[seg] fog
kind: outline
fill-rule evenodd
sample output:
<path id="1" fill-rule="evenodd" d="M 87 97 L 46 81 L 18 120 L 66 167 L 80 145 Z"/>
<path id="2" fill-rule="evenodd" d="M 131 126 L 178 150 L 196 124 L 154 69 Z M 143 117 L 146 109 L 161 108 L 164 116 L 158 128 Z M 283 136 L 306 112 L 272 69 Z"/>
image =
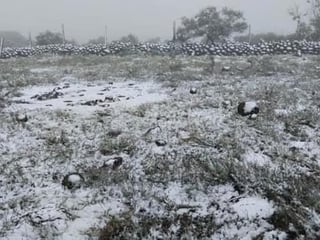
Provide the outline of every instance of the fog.
<path id="1" fill-rule="evenodd" d="M 226 6 L 243 11 L 248 23 L 252 25 L 252 33 L 271 32 L 286 34 L 295 31 L 295 24 L 288 14 L 288 9 L 297 4 L 304 8 L 306 5 L 304 0 L 264 0 L 210 0 L 124 0 L 110 0 L 106 1 L 100 0 L 30 0 L 26 1 L 20 0 L 0 0 L 0 30 L 13 30 L 18 31 L 25 35 L 30 31 L 34 37 L 40 32 L 47 30 L 59 31 L 63 22 L 65 26 L 66 38 L 71 39 L 76 39 L 78 42 L 83 43 L 104 34 L 104 26 L 108 25 L 108 40 L 115 40 L 129 33 L 134 33 L 140 40 L 146 40 L 155 37 L 161 37 L 161 39 L 170 39 L 172 35 L 172 23 L 175 19 L 179 25 L 179 19 L 184 16 L 190 17 L 194 15 L 202 9 L 208 6 L 215 6 L 219 7 Z"/>

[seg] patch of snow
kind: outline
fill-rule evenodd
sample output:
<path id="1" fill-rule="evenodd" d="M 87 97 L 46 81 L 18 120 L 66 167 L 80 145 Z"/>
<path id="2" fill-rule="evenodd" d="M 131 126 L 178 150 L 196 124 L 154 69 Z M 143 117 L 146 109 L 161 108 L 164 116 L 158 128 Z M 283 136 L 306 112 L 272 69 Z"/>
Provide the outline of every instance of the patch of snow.
<path id="1" fill-rule="evenodd" d="M 273 214 L 274 210 L 273 204 L 258 196 L 241 196 L 229 185 L 222 185 L 214 186 L 207 190 L 206 194 L 198 190 L 188 189 L 188 186 L 183 186 L 179 183 L 174 182 L 169 184 L 164 193 L 168 202 L 177 207 L 177 213 L 181 214 L 189 212 L 189 208 L 193 208 L 193 216 L 205 216 L 213 214 L 217 225 L 221 226 L 212 237 L 212 239 L 247 239 L 249 240 L 268 230 L 272 230 L 274 228 L 264 219 L 269 217 Z M 158 194 L 162 193 L 158 190 Z"/>
<path id="2" fill-rule="evenodd" d="M 39 238 L 38 234 L 34 231 L 34 227 L 29 224 L 25 222 L 23 223 L 18 225 L 14 230 L 9 232 L 4 239 L 3 237 L 2 239 L 7 240 L 22 240 L 27 239 L 25 240 L 34 239 L 39 239 Z"/>
<path id="3" fill-rule="evenodd" d="M 158 84 L 154 82 L 138 82 L 129 81 L 125 82 L 116 82 L 111 85 L 104 83 L 64 83 L 58 86 L 51 85 L 27 87 L 20 92 L 24 95 L 12 99 L 17 102 L 5 110 L 9 112 L 13 110 L 32 110 L 39 109 L 56 110 L 58 109 L 71 111 L 86 116 L 98 110 L 102 110 L 106 108 L 116 108 L 114 109 L 132 107 L 147 103 L 158 102 L 164 100 L 167 96 Z M 63 95 L 57 98 L 44 100 L 38 100 L 31 97 L 41 94 L 48 93 L 54 89 Z M 97 101 L 91 107 L 85 104 L 89 101 Z M 19 101 L 27 102 L 20 105 Z"/>
<path id="4" fill-rule="evenodd" d="M 164 148 L 163 147 L 159 147 L 155 145 L 156 146 L 151 147 L 153 148 L 151 149 L 154 154 L 161 155 L 165 155 L 166 152 Z"/>
<path id="5" fill-rule="evenodd" d="M 289 111 L 285 109 L 275 109 L 274 111 L 275 115 L 279 117 L 282 116 L 288 116 L 289 115 Z"/>
<path id="6" fill-rule="evenodd" d="M 282 232 L 275 230 L 267 232 L 264 235 L 263 240 L 276 240 L 274 239 L 281 240 L 286 240 L 287 238 L 287 234 L 284 232 Z"/>
<path id="7" fill-rule="evenodd" d="M 52 72 L 55 70 L 51 68 L 34 68 L 29 70 L 31 71 L 29 72 L 33 73 L 42 74 L 40 73 Z"/>
<path id="8" fill-rule="evenodd" d="M 76 219 L 68 223 L 67 227 L 63 234 L 61 235 L 61 239 L 67 240 L 82 239 L 84 238 L 86 232 L 90 230 L 90 228 L 94 227 L 99 228 L 103 228 L 105 224 L 108 215 L 115 215 L 120 213 L 125 207 L 118 201 L 114 201 L 105 201 L 101 203 L 89 205 L 85 207 L 79 211 L 75 213 Z"/>
<path id="9" fill-rule="evenodd" d="M 244 161 L 248 163 L 256 164 L 256 165 L 261 167 L 267 165 L 272 165 L 272 162 L 269 156 L 265 155 L 261 153 L 255 153 L 255 152 L 251 150 L 247 150 L 245 154 L 243 156 Z"/>
<path id="10" fill-rule="evenodd" d="M 72 183 L 77 183 L 81 181 L 82 180 L 80 176 L 77 174 L 72 174 L 68 176 L 68 181 Z"/>
<path id="11" fill-rule="evenodd" d="M 313 158 L 317 159 L 319 166 L 320 164 L 320 160 L 319 158 L 320 154 L 320 150 L 319 146 L 316 142 L 304 141 L 289 141 L 288 146 L 290 148 L 294 147 L 295 148 L 299 150 L 301 152 L 310 157 L 315 157 Z M 316 137 L 315 139 L 317 139 Z M 312 140 L 312 137 L 311 138 Z"/>
<path id="12" fill-rule="evenodd" d="M 252 220 L 256 218 L 266 218 L 271 216 L 274 212 L 274 205 L 265 199 L 255 196 L 257 197 L 249 197 L 240 199 L 239 201 L 232 206 L 235 211 L 239 216 L 240 218 L 244 218 Z"/>

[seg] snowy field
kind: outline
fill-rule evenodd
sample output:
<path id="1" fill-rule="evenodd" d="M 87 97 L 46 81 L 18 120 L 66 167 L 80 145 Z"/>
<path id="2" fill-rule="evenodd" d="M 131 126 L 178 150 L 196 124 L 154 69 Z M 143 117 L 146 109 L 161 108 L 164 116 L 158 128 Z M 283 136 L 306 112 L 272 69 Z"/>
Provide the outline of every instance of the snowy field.
<path id="1" fill-rule="evenodd" d="M 283 239 L 320 239 L 320 58 L 313 56 L 294 57 L 290 56 L 238 57 L 167 57 L 163 56 L 89 57 L 52 57 L 0 60 L 0 238 L 9 240 L 50 239 L 76 240 L 85 239 L 212 239 L 216 240 L 253 239 L 260 240 Z M 244 101 L 259 108 L 259 114 L 244 116 L 238 114 L 238 104 Z"/>

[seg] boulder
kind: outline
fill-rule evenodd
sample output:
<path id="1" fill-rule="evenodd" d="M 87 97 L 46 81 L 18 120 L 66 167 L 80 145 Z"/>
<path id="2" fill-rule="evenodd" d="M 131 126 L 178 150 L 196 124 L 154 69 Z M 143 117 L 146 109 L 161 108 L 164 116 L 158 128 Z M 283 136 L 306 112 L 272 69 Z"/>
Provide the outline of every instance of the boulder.
<path id="1" fill-rule="evenodd" d="M 161 147 L 167 145 L 167 142 L 164 140 L 156 140 L 155 142 L 158 147 Z"/>

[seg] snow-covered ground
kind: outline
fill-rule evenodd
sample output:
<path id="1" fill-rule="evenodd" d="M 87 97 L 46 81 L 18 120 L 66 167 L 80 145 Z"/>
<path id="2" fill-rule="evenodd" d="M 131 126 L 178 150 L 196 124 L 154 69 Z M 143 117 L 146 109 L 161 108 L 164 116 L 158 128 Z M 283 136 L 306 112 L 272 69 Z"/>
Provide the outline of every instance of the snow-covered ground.
<path id="1" fill-rule="evenodd" d="M 159 85 L 151 81 L 139 83 L 133 81 L 115 82 L 117 83 L 101 81 L 93 83 L 91 82 L 79 82 L 79 80 L 71 77 L 65 77 L 59 85 L 32 86 L 20 90 L 21 96 L 12 99 L 14 102 L 23 104 L 13 104 L 12 107 L 16 110 L 26 111 L 31 110 L 53 110 L 71 111 L 82 115 L 89 115 L 98 110 L 102 110 L 106 107 L 117 108 L 131 107 L 147 103 L 158 102 L 165 99 L 166 94 L 160 91 Z M 57 96 L 48 96 L 40 100 L 36 98 L 51 92 L 57 93 Z M 13 109 L 8 108 L 7 111 L 12 111 Z"/>
<path id="2" fill-rule="evenodd" d="M 320 177 L 319 89 L 320 81 L 316 71 L 307 71 L 313 63 L 310 59 L 303 64 L 301 59 L 273 59 L 278 64 L 299 62 L 302 67 L 294 74 L 280 68 L 271 77 L 269 66 L 265 77 L 259 69 L 266 64 L 266 59 L 260 59 L 261 64 L 250 72 L 220 72 L 219 66 L 228 65 L 234 70 L 237 65 L 227 58 L 217 60 L 216 72 L 207 73 L 208 59 L 199 58 L 163 59 L 158 57 L 138 58 L 132 59 L 129 75 L 123 76 L 118 72 L 103 79 L 100 74 L 111 66 L 123 64 L 130 60 L 117 58 L 105 60 L 91 58 L 78 60 L 74 57 L 69 59 L 29 59 L 10 62 L 18 72 L 2 68 L 2 72 L 9 80 L 1 79 L 2 93 L 8 93 L 0 117 L 0 239 L 94 239 L 111 239 L 121 235 L 126 239 L 182 239 L 290 239 L 294 235 L 305 235 L 306 239 L 317 239 L 320 188 L 317 184 Z M 260 111 L 255 118 L 237 114 L 237 105 L 242 101 L 248 101 L 248 108 L 259 107 Z M 10 78 L 21 78 L 22 71 L 28 84 L 10 85 Z M 85 79 L 88 74 L 98 79 Z M 59 61 L 65 61 L 68 65 L 62 65 Z M 243 57 L 238 64 L 246 61 Z M 144 63 L 145 69 L 139 70 Z"/>

